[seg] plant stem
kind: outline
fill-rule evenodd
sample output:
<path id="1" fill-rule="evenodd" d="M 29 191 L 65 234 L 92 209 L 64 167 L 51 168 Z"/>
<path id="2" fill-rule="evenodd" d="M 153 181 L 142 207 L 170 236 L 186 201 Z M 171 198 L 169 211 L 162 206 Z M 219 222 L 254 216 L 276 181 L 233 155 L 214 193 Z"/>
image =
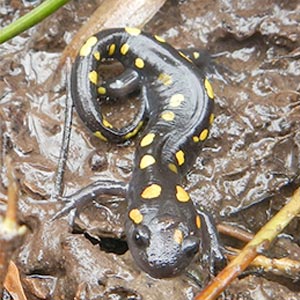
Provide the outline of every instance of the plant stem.
<path id="1" fill-rule="evenodd" d="M 38 23 L 53 13 L 58 9 L 68 2 L 70 0 L 46 0 L 27 14 L 21 17 L 9 25 L 4 28 L 0 30 L 0 44 L 5 42 L 17 35 L 30 28 Z"/>

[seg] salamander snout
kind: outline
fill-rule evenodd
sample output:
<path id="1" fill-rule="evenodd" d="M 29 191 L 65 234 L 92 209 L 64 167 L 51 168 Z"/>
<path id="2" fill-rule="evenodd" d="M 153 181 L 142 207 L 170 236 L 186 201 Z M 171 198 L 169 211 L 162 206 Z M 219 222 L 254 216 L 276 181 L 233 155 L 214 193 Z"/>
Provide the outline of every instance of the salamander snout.
<path id="1" fill-rule="evenodd" d="M 129 248 L 134 259 L 140 268 L 155 278 L 163 278 L 176 276 L 180 273 L 188 266 L 199 249 L 200 239 L 198 236 L 193 235 L 188 232 L 186 227 L 181 224 L 179 226 L 167 228 L 156 226 L 147 226 L 139 224 L 139 225 L 132 225 L 127 234 L 127 239 Z"/>

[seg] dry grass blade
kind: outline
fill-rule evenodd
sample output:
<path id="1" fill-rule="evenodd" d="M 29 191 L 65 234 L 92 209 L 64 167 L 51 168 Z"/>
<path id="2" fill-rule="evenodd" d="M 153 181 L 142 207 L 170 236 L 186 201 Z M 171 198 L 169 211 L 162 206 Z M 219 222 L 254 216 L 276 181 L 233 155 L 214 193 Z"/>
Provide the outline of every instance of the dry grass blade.
<path id="1" fill-rule="evenodd" d="M 14 252 L 21 244 L 26 230 L 25 226 L 19 226 L 17 219 L 17 211 L 18 189 L 17 185 L 14 178 L 10 159 L 8 157 L 6 160 L 7 169 L 7 173 L 9 181 L 8 190 L 8 203 L 6 215 L 3 221 L 0 217 L 0 242 L 1 246 L 0 251 L 0 296 L 2 295 L 2 291 L 3 285 L 4 280 L 8 271 L 9 265 L 10 260 Z"/>
<path id="2" fill-rule="evenodd" d="M 27 297 L 25 296 L 23 288 L 20 279 L 19 271 L 17 267 L 11 260 L 9 265 L 8 270 L 4 284 L 4 286 L 9 293 L 13 296 L 13 299 L 23 300 L 27 300 Z"/>
<path id="3" fill-rule="evenodd" d="M 128 26 L 133 27 L 131 26 L 142 28 L 158 11 L 166 1 L 164 0 L 112 0 L 108 0 L 103 2 L 84 25 L 80 29 L 67 46 L 62 54 L 58 68 L 59 69 L 64 65 L 67 57 L 70 57 L 73 62 L 78 51 L 84 42 L 90 36 L 106 28 L 123 27 Z"/>

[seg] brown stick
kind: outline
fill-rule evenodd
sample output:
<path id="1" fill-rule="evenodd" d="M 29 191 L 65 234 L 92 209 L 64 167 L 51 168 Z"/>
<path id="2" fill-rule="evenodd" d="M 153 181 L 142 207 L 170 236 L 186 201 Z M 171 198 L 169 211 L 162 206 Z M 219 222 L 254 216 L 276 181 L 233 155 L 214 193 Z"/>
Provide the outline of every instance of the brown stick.
<path id="1" fill-rule="evenodd" d="M 276 237 L 289 223 L 292 219 L 300 213 L 300 187 L 295 192 L 290 201 L 270 220 L 265 224 L 248 244 L 244 248 L 236 258 L 229 263 L 227 267 L 222 270 L 211 282 L 208 286 L 195 297 L 194 300 L 215 300 L 229 284 L 244 271 L 259 253 L 269 247 L 270 244 Z"/>

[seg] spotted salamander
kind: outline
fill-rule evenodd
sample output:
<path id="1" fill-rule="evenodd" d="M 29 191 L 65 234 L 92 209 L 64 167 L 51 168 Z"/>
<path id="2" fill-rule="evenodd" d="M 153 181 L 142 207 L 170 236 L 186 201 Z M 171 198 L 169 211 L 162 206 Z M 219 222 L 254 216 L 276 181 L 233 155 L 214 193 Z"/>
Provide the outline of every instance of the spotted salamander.
<path id="1" fill-rule="evenodd" d="M 70 203 L 64 211 L 68 211 L 85 203 L 98 194 L 126 195 L 128 203 L 128 217 L 126 221 L 126 233 L 128 245 L 132 255 L 138 266 L 153 277 L 159 278 L 175 276 L 188 266 L 196 253 L 201 249 L 206 254 L 218 261 L 224 260 L 219 246 L 217 234 L 209 216 L 202 210 L 195 208 L 188 193 L 183 186 L 184 177 L 193 164 L 209 134 L 209 126 L 213 121 L 214 94 L 211 86 L 202 69 L 197 66 L 199 51 L 178 51 L 158 36 L 152 36 L 135 28 L 104 30 L 90 37 L 81 48 L 72 69 L 71 84 L 71 94 L 79 116 L 94 135 L 105 141 L 122 142 L 132 137 L 145 125 L 136 150 L 133 173 L 128 185 L 111 181 L 98 181 L 72 195 L 67 197 Z M 125 96 L 138 89 L 140 90 L 141 110 L 130 124 L 117 130 L 103 115 L 97 98 L 99 94 L 106 97 Z M 99 84 L 98 68 L 102 61 L 111 59 L 117 60 L 124 66 L 124 72 L 116 78 L 103 84 Z"/>

